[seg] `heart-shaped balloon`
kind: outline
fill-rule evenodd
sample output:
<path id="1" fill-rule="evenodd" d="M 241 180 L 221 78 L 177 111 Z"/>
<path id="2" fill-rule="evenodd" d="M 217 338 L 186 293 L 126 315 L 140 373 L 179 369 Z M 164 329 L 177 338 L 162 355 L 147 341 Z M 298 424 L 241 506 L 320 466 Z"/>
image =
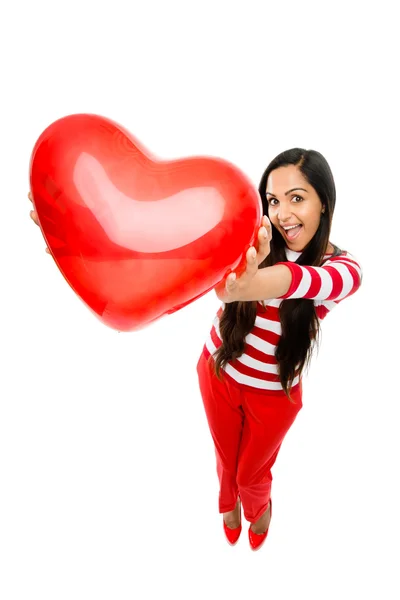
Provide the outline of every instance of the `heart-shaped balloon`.
<path id="1" fill-rule="evenodd" d="M 30 180 L 33 202 L 45 240 L 57 265 L 70 286 L 103 323 L 120 331 L 129 331 L 138 329 L 166 314 L 176 311 L 212 289 L 232 269 L 243 263 L 245 250 L 255 242 L 262 215 L 261 201 L 258 192 L 246 175 L 229 162 L 218 158 L 194 157 L 170 161 L 157 159 L 131 134 L 113 121 L 96 115 L 78 114 L 65 117 L 51 124 L 40 136 L 33 149 L 30 166 Z"/>

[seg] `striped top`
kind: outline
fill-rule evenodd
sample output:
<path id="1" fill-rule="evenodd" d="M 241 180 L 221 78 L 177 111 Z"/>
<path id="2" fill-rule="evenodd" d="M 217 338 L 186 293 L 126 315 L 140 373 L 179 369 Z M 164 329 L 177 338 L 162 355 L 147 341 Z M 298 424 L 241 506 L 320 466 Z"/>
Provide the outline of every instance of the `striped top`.
<path id="1" fill-rule="evenodd" d="M 280 395 L 284 393 L 278 374 L 278 363 L 275 357 L 275 351 L 282 333 L 279 315 L 279 307 L 283 299 L 304 298 L 314 300 L 317 317 L 321 320 L 340 302 L 353 294 L 359 289 L 362 279 L 362 268 L 354 256 L 345 251 L 338 256 L 330 258 L 330 254 L 325 254 L 323 266 L 319 267 L 299 265 L 295 263 L 302 253 L 286 249 L 287 262 L 280 263 L 288 266 L 292 274 L 292 282 L 287 293 L 279 298 L 257 303 L 257 312 L 254 327 L 245 339 L 245 350 L 242 356 L 227 363 L 223 369 L 226 377 L 230 380 L 246 388 Z M 224 303 L 218 311 L 203 350 L 206 358 L 213 354 L 222 344 L 219 328 L 219 321 L 223 311 Z M 301 382 L 301 377 L 297 376 L 293 381 L 292 388 L 293 393 Z"/>

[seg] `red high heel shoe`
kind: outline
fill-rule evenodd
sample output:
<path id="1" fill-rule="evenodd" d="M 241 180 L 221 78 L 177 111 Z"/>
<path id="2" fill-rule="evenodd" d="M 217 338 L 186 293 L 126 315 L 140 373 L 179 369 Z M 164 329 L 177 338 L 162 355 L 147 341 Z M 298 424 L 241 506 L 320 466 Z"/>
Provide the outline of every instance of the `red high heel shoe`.
<path id="1" fill-rule="evenodd" d="M 225 521 L 223 521 L 223 526 L 225 534 L 229 544 L 233 546 L 236 544 L 239 538 L 242 528 L 241 522 L 240 524 L 237 528 L 233 529 L 229 528 L 225 523 Z M 240 498 L 238 501 L 240 505 Z"/>
<path id="2" fill-rule="evenodd" d="M 266 538 L 269 530 L 269 529 L 270 524 L 267 529 L 264 533 L 260 534 L 258 534 L 254 533 L 251 529 L 251 524 L 248 531 L 248 533 L 250 546 L 253 551 L 260 549 Z M 272 519 L 272 499 L 270 499 L 270 516 Z"/>

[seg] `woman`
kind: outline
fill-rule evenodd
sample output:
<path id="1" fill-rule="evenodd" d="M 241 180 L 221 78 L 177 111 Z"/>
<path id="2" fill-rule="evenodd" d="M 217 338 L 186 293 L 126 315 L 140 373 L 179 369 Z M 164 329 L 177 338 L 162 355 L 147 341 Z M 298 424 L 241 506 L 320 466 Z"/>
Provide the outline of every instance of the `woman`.
<path id="1" fill-rule="evenodd" d="M 208 421 L 215 446 L 220 487 L 219 510 L 223 515 L 224 530 L 230 543 L 236 543 L 241 531 L 240 507 L 242 501 L 245 518 L 250 522 L 249 537 L 251 549 L 259 549 L 267 536 L 271 514 L 271 468 L 275 461 L 282 442 L 302 405 L 301 375 L 310 358 L 319 330 L 319 323 L 332 308 L 359 288 L 362 276 L 361 269 L 354 257 L 329 243 L 329 237 L 335 203 L 335 185 L 329 166 L 321 153 L 296 148 L 280 154 L 270 164 L 263 175 L 259 188 L 265 214 L 258 238 L 258 253 L 251 247 L 247 253 L 247 270 L 239 279 L 233 273 L 216 290 L 223 304 L 217 315 L 198 364 L 199 382 Z M 31 218 L 38 225 L 37 212 L 31 211 Z"/>
<path id="2" fill-rule="evenodd" d="M 336 197 L 334 180 L 327 160 L 317 151 L 294 148 L 278 155 L 264 171 L 259 187 L 264 212 L 263 223 L 258 235 L 258 253 L 253 247 L 247 251 L 247 269 L 239 278 L 232 272 L 216 290 L 218 297 L 223 303 L 216 317 L 197 366 L 201 394 L 215 447 L 219 484 L 219 512 L 223 514 L 223 527 L 229 543 L 235 544 L 241 532 L 241 503 L 245 518 L 251 523 L 248 532 L 250 547 L 254 550 L 260 548 L 266 538 L 272 513 L 271 490 L 271 470 L 285 436 L 302 406 L 302 374 L 309 362 L 318 337 L 320 322 L 340 301 L 354 294 L 361 285 L 362 270 L 354 256 L 330 243 L 329 239 Z"/>

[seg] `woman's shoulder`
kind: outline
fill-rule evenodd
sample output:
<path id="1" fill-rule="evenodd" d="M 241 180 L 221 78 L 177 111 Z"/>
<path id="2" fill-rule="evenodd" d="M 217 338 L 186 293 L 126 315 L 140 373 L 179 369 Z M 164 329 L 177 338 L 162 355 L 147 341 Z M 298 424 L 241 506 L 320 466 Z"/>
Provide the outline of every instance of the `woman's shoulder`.
<path id="1" fill-rule="evenodd" d="M 329 243 L 324 259 L 328 259 L 341 258 L 347 256 L 350 258 L 355 258 L 354 254 L 345 249 L 342 248 L 333 244 Z"/>
<path id="2" fill-rule="evenodd" d="M 334 253 L 328 253 L 325 255 L 321 266 L 326 266 L 327 264 L 342 263 L 356 268 L 362 274 L 362 267 L 360 262 L 358 258 L 354 254 L 347 250 L 334 246 Z"/>

